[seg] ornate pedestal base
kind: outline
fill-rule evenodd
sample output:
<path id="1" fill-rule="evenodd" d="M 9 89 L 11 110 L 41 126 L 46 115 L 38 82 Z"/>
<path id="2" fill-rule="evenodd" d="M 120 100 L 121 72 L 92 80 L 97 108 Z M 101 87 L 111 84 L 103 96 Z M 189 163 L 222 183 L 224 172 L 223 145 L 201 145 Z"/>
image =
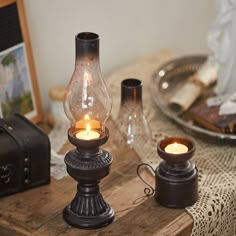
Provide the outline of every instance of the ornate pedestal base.
<path id="1" fill-rule="evenodd" d="M 65 159 L 68 174 L 78 182 L 77 192 L 72 202 L 63 210 L 63 217 L 67 223 L 75 227 L 86 229 L 93 229 L 105 226 L 111 223 L 114 219 L 114 211 L 103 198 L 99 190 L 99 184 L 100 180 L 109 174 L 110 166 L 112 162 L 112 158 L 110 154 L 104 150 L 98 147 L 107 141 L 109 134 L 107 128 L 104 135 L 98 139 L 94 140 L 79 140 L 73 137 L 69 130 L 68 136 L 71 143 L 78 147 L 76 149 L 71 151 L 66 154 Z"/>

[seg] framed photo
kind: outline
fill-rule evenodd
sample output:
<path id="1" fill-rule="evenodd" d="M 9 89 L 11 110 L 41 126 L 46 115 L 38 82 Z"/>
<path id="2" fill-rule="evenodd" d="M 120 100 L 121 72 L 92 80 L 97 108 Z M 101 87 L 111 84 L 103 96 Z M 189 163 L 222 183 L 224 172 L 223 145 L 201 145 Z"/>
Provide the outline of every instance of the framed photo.
<path id="1" fill-rule="evenodd" d="M 0 116 L 5 117 L 15 113 L 19 113 L 26 116 L 30 120 L 35 123 L 39 122 L 42 118 L 43 114 L 39 94 L 31 47 L 27 26 L 23 3 L 23 0 L 0 0 Z"/>

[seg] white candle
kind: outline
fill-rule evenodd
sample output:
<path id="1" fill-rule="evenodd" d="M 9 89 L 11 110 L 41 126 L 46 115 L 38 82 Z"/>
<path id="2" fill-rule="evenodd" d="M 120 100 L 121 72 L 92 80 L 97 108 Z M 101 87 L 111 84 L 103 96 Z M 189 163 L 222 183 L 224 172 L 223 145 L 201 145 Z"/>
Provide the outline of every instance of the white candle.
<path id="1" fill-rule="evenodd" d="M 166 153 L 175 154 L 182 154 L 188 152 L 188 147 L 186 145 L 178 143 L 175 142 L 175 143 L 170 144 L 166 146 L 164 150 Z"/>
<path id="2" fill-rule="evenodd" d="M 84 130 L 77 132 L 75 136 L 77 137 L 75 138 L 86 140 L 90 140 L 95 139 L 100 137 L 100 136 L 99 132 L 91 130 L 90 131 L 90 126 L 88 123 L 86 126 L 86 130 Z"/>

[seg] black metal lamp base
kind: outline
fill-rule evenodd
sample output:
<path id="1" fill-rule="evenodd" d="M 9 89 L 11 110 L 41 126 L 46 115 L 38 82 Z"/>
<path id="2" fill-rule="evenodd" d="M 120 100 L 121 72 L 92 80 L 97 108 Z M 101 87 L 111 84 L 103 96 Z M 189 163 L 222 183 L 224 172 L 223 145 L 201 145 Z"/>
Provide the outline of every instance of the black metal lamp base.
<path id="1" fill-rule="evenodd" d="M 111 223 L 114 219 L 114 211 L 107 202 L 103 199 L 99 189 L 99 184 L 100 180 L 109 174 L 110 166 L 112 162 L 112 156 L 106 151 L 98 147 L 105 143 L 109 136 L 109 132 L 107 128 L 104 134 L 100 138 L 92 140 L 80 140 L 74 137 L 70 131 L 68 133 L 68 137 L 71 143 L 77 147 L 77 149 L 71 151 L 66 154 L 65 159 L 68 174 L 78 182 L 77 192 L 72 202 L 63 210 L 63 216 L 66 222 L 72 226 L 85 229 L 94 229 L 103 227 Z"/>
<path id="2" fill-rule="evenodd" d="M 66 221 L 69 225 L 83 229 L 95 229 L 103 227 L 113 222 L 114 218 L 114 211 L 109 205 L 107 208 L 105 212 L 99 215 L 93 216 L 87 216 L 87 217 L 76 214 L 71 208 L 71 205 L 69 205 L 64 209 L 63 214 L 63 216 Z"/>
<path id="3" fill-rule="evenodd" d="M 156 187 L 155 198 L 161 205 L 172 208 L 184 208 L 193 205 L 197 201 L 198 197 L 198 172 L 194 164 L 190 161 L 186 161 L 185 166 L 173 165 L 173 166 L 163 161 L 156 170 Z"/>

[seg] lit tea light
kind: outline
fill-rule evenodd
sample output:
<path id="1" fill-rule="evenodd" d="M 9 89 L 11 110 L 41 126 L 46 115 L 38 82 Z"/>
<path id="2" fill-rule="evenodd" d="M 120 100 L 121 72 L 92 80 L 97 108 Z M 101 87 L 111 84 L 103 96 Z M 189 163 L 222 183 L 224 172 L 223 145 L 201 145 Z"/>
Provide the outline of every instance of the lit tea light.
<path id="1" fill-rule="evenodd" d="M 182 154 L 188 152 L 188 147 L 186 145 L 174 142 L 174 143 L 169 144 L 165 147 L 164 151 L 167 153 L 174 154 Z"/>
<path id="2" fill-rule="evenodd" d="M 87 124 L 91 125 L 90 126 L 90 130 L 93 129 L 91 130 L 97 129 L 98 131 L 101 127 L 100 122 L 92 118 L 87 114 L 85 114 L 83 118 L 83 119 L 77 121 L 75 125 L 75 128 L 78 129 L 86 129 Z"/>
<path id="3" fill-rule="evenodd" d="M 84 130 L 77 132 L 75 136 L 77 137 L 75 138 L 86 140 L 90 140 L 99 138 L 100 136 L 99 132 L 91 130 L 90 126 L 88 123 L 86 126 L 86 130 Z"/>

